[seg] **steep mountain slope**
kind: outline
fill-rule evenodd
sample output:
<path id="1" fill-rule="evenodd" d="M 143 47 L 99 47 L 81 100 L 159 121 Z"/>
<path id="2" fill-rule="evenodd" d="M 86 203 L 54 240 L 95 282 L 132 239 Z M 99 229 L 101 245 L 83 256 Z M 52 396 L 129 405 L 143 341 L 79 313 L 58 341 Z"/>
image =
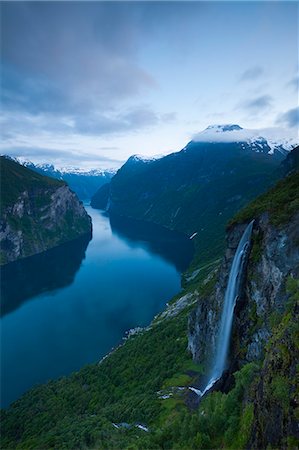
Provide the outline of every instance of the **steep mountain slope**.
<path id="1" fill-rule="evenodd" d="M 223 138 L 215 142 L 192 141 L 181 151 L 153 161 L 144 160 L 135 156 L 130 158 L 112 179 L 109 187 L 104 185 L 92 199 L 91 205 L 96 208 L 107 208 L 114 213 L 157 223 L 190 235 L 197 233 L 195 241 L 200 258 L 204 261 L 215 258 L 222 252 L 225 226 L 226 222 L 243 206 L 274 183 L 281 176 L 277 169 L 286 152 L 275 151 L 268 145 L 266 140 L 233 142 L 227 142 Z M 224 136 L 228 133 L 238 132 L 236 124 L 230 132 L 226 128 L 217 134 Z"/>
<path id="2" fill-rule="evenodd" d="M 1 205 L 0 228 L 1 250 L 1 264 L 3 264 L 41 252 L 76 238 L 86 233 L 91 233 L 91 221 L 82 204 L 64 182 L 45 177 L 32 171 L 5 157 L 1 157 L 0 163 L 1 171 Z"/>
<path id="3" fill-rule="evenodd" d="M 289 449 L 298 448 L 298 395 L 296 391 L 296 365 L 298 361 L 299 226 L 299 207 L 293 207 L 298 198 L 299 174 L 295 172 L 254 202 L 232 221 L 228 229 L 227 240 L 228 245 L 221 266 L 211 272 L 205 280 L 192 286 L 192 290 L 175 299 L 153 322 L 150 327 L 132 334 L 125 343 L 97 364 L 90 365 L 69 377 L 32 389 L 3 414 L 3 447 L 8 448 L 62 448 L 157 449 L 274 448 Z M 251 219 L 255 219 L 254 229 L 248 265 L 245 271 L 241 293 L 234 312 L 233 337 L 230 352 L 230 363 L 215 391 L 207 394 L 201 401 L 188 387 L 197 385 L 208 369 L 209 360 L 208 355 L 214 352 L 213 343 L 217 334 L 224 295 L 234 253 L 246 225 Z M 187 325 L 189 329 L 188 341 L 186 334 Z M 197 364 L 191 360 L 192 354 Z"/>
<path id="4" fill-rule="evenodd" d="M 86 171 L 75 169 L 57 169 L 51 164 L 34 164 L 28 161 L 24 161 L 22 164 L 26 167 L 34 171 L 43 175 L 65 181 L 68 185 L 78 196 L 82 200 L 89 200 L 97 191 L 102 185 L 110 181 L 115 172 L 114 170 L 92 170 Z"/>
<path id="5" fill-rule="evenodd" d="M 250 220 L 255 219 L 250 258 L 241 295 L 236 305 L 229 367 L 222 380 L 224 391 L 231 390 L 233 380 L 231 374 L 245 366 L 253 363 L 257 365 L 256 373 L 247 389 L 247 395 L 243 400 L 243 408 L 250 408 L 250 432 L 248 436 L 248 444 L 250 448 L 265 448 L 269 445 L 275 448 L 292 448 L 299 436 L 296 426 L 296 418 L 298 414 L 298 403 L 296 399 L 296 367 L 299 355 L 298 329 L 299 256 L 299 172 L 294 172 L 253 202 L 236 216 L 229 224 L 225 257 L 216 279 L 215 289 L 209 296 L 200 296 L 198 306 L 190 316 L 189 325 L 189 348 L 198 363 L 208 364 L 215 351 L 215 337 L 218 333 L 221 307 L 232 259 L 245 226 Z"/>

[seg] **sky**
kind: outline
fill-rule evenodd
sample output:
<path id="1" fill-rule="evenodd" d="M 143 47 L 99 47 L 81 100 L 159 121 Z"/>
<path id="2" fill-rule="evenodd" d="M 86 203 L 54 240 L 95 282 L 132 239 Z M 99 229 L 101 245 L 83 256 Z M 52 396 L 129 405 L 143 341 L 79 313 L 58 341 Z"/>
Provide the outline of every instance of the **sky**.
<path id="1" fill-rule="evenodd" d="M 1 2 L 1 153 L 22 157 L 37 163 L 50 162 L 59 167 L 118 168 L 129 156 L 136 153 L 148 156 L 179 151 L 196 134 L 211 124 L 234 123 L 246 128 L 266 128 L 279 127 L 287 137 L 298 135 L 298 2 L 165 2 L 103 2 L 99 1 L 89 2 L 13 2 Z"/>

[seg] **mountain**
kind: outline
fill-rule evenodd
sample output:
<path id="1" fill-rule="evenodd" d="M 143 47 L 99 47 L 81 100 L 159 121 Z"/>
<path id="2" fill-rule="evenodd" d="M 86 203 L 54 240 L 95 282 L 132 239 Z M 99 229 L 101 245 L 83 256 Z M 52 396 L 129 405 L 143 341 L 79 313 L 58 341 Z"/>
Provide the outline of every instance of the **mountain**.
<path id="1" fill-rule="evenodd" d="M 262 129 L 245 129 L 236 124 L 227 124 L 223 125 L 211 125 L 201 132 L 194 136 L 194 142 L 227 142 L 232 143 L 237 142 L 251 145 L 253 150 L 259 152 L 263 152 L 271 154 L 275 156 L 281 154 L 285 156 L 288 152 L 298 145 L 298 137 L 297 139 L 290 137 L 285 139 L 285 131 L 276 128 Z"/>
<path id="2" fill-rule="evenodd" d="M 36 254 L 91 232 L 91 221 L 82 204 L 74 193 L 68 187 L 65 182 L 41 175 L 25 167 L 10 159 L 1 156 L 0 164 L 1 172 L 1 204 L 0 227 L 1 249 L 1 264 L 3 264 Z"/>
<path id="3" fill-rule="evenodd" d="M 170 302 L 166 310 L 156 317 L 150 326 L 130 333 L 124 343 L 100 361 L 85 367 L 72 375 L 31 389 L 2 414 L 2 446 L 7 449 L 22 448 L 76 448 L 173 449 L 177 448 L 200 449 L 230 448 L 245 449 L 270 448 L 289 449 L 298 448 L 299 440 L 297 422 L 299 405 L 297 392 L 296 367 L 298 360 L 299 225 L 299 173 L 293 172 L 246 207 L 232 219 L 227 229 L 226 250 L 221 263 L 211 269 L 207 277 L 198 281 Z M 213 388 L 201 397 L 194 392 L 207 373 L 219 339 L 218 333 L 228 280 L 233 270 L 233 263 L 241 239 L 250 222 L 253 227 L 246 262 L 237 276 L 240 282 L 236 305 L 233 310 L 232 331 L 227 368 Z"/>
<path id="4" fill-rule="evenodd" d="M 112 179 L 109 186 L 105 185 L 92 197 L 91 204 L 94 208 L 109 209 L 112 213 L 153 222 L 184 233 L 190 236 L 196 232 L 195 244 L 203 261 L 217 257 L 222 250 L 226 222 L 243 206 L 274 183 L 282 175 L 278 169 L 287 152 L 277 147 L 275 151 L 263 138 L 242 140 L 232 142 L 238 133 L 243 133 L 243 129 L 237 125 L 211 126 L 199 136 L 180 151 L 158 159 L 148 161 L 136 156 L 130 157 Z M 207 136 L 212 136 L 215 141 L 209 142 Z"/>
<path id="5" fill-rule="evenodd" d="M 115 173 L 115 170 L 102 170 L 98 169 L 88 170 L 84 170 L 76 168 L 65 168 L 57 169 L 51 164 L 35 164 L 29 161 L 19 161 L 17 158 L 17 162 L 21 162 L 26 167 L 36 172 L 56 179 L 63 180 L 69 185 L 70 189 L 76 193 L 81 200 L 89 200 L 103 184 L 108 183 Z"/>
<path id="6" fill-rule="evenodd" d="M 299 146 L 295 148 L 294 148 L 287 156 L 285 160 L 282 163 L 282 169 L 283 173 L 285 176 L 290 174 L 299 170 Z"/>

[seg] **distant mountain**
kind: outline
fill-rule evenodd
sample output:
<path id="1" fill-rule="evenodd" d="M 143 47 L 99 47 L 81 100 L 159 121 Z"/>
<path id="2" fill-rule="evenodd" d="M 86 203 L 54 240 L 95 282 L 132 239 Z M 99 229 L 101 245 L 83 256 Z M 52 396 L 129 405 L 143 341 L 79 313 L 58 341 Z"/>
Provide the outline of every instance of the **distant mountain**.
<path id="1" fill-rule="evenodd" d="M 266 129 L 245 129 L 236 124 L 226 124 L 222 125 L 212 125 L 207 127 L 206 129 L 194 136 L 194 142 L 200 142 L 213 143 L 217 142 L 228 143 L 243 143 L 243 145 L 250 145 L 253 151 L 268 153 L 274 155 L 281 154 L 286 155 L 293 148 L 299 144 L 299 139 L 282 137 L 284 132 L 282 130 L 274 128 Z"/>
<path id="2" fill-rule="evenodd" d="M 92 199 L 91 203 L 94 208 L 107 209 L 117 214 L 157 223 L 172 229 L 183 232 L 190 236 L 196 232 L 195 243 L 198 250 L 197 254 L 206 260 L 213 258 L 222 250 L 226 222 L 242 207 L 269 187 L 282 175 L 280 165 L 288 153 L 287 146 L 270 144 L 265 138 L 258 136 L 254 139 L 238 125 L 219 125 L 209 127 L 197 136 L 180 151 L 155 160 L 145 160 L 137 156 L 130 157 L 113 178 L 110 184 L 102 187 Z"/>
<path id="3" fill-rule="evenodd" d="M 29 161 L 21 161 L 16 157 L 16 161 L 28 168 L 38 173 L 61 180 L 64 180 L 69 186 L 78 196 L 82 200 L 89 200 L 102 185 L 110 181 L 110 180 L 116 171 L 112 169 L 108 170 L 95 169 L 91 170 L 85 170 L 77 168 L 65 168 L 57 169 L 51 164 L 35 164 Z"/>
<path id="4" fill-rule="evenodd" d="M 1 243 L 0 254 L 0 264 L 4 264 L 39 253 L 87 234 L 91 235 L 91 220 L 75 193 L 71 191 L 64 181 L 55 179 L 41 175 L 5 157 L 0 158 L 1 179 L 0 238 Z"/>

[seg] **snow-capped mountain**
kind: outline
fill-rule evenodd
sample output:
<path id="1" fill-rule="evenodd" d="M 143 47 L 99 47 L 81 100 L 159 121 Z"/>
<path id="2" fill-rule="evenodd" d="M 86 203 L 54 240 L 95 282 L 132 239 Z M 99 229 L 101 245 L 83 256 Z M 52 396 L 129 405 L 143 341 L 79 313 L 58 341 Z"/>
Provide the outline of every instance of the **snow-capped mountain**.
<path id="1" fill-rule="evenodd" d="M 110 181 L 111 178 L 115 175 L 116 171 L 112 169 L 108 170 L 96 169 L 89 170 L 71 167 L 63 168 L 57 168 L 52 164 L 47 163 L 43 164 L 35 164 L 32 162 L 22 158 L 5 156 L 40 174 L 65 181 L 73 191 L 77 193 L 78 197 L 82 200 L 89 200 L 99 188 L 104 184 Z"/>
<path id="2" fill-rule="evenodd" d="M 251 146 L 252 150 L 272 154 L 279 152 L 285 155 L 288 152 L 298 145 L 299 141 L 299 136 L 297 135 L 285 137 L 289 134 L 287 131 L 280 128 L 250 129 L 245 129 L 236 124 L 217 124 L 215 125 L 211 125 L 193 137 L 193 142 L 201 142 L 214 143 L 218 142 L 227 143 L 240 143 L 247 146 Z"/>
<path id="3" fill-rule="evenodd" d="M 134 154 L 128 158 L 127 163 L 137 163 L 141 162 L 146 163 L 150 163 L 164 156 L 165 155 L 155 156 L 149 157 L 138 154 Z"/>
<path id="4" fill-rule="evenodd" d="M 52 164 L 47 163 L 41 164 L 35 164 L 30 161 L 24 160 L 23 161 L 19 158 L 15 158 L 16 161 L 29 168 L 43 170 L 41 171 L 63 175 L 68 174 L 86 176 L 101 176 L 109 174 L 113 176 L 117 171 L 114 169 L 87 169 L 75 167 L 63 167 L 57 168 Z"/>

